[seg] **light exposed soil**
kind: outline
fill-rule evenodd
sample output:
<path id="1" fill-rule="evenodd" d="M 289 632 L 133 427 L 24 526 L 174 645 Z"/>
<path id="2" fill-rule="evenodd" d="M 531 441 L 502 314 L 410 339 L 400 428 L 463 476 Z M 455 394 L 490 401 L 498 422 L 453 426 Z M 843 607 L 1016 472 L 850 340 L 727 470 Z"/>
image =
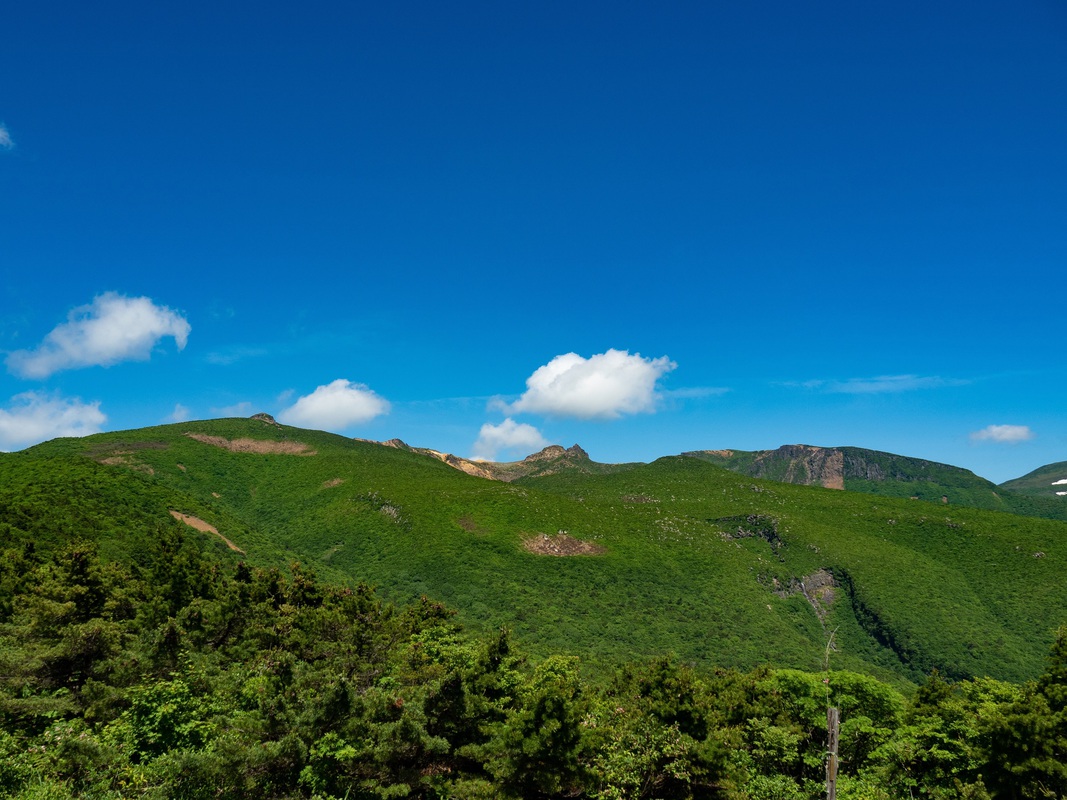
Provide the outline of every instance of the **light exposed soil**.
<path id="1" fill-rule="evenodd" d="M 174 510 L 170 510 L 170 514 L 176 519 L 190 526 L 199 531 L 217 536 L 226 544 L 228 548 L 238 553 L 245 554 L 245 552 L 224 536 L 213 526 L 206 522 L 194 516 L 184 514 Z"/>
<path id="2" fill-rule="evenodd" d="M 483 466 L 469 460 L 459 457 L 447 454 L 442 454 L 441 460 L 453 467 L 470 475 L 493 480 L 497 477 Z"/>
<path id="3" fill-rule="evenodd" d="M 526 539 L 523 543 L 525 549 L 535 554 L 562 557 L 567 556 L 600 555 L 606 553 L 606 548 L 598 544 L 576 539 L 563 531 L 555 535 L 539 534 Z"/>
<path id="4" fill-rule="evenodd" d="M 306 456 L 316 455 L 317 451 L 313 450 L 306 444 L 294 441 L 283 441 L 261 440 L 245 438 L 230 440 L 221 437 L 191 432 L 186 432 L 186 436 L 200 442 L 222 448 L 232 452 L 262 454 L 280 454 Z"/>
<path id="5" fill-rule="evenodd" d="M 344 479 L 340 478 L 336 478 L 325 481 L 322 485 L 322 488 L 332 488 L 340 485 L 344 483 Z"/>
<path id="6" fill-rule="evenodd" d="M 97 459 L 98 463 L 110 466 L 122 466 L 127 467 L 135 471 L 144 473 L 150 475 L 154 475 L 154 469 L 146 464 L 138 461 L 125 451 L 111 456 Z"/>

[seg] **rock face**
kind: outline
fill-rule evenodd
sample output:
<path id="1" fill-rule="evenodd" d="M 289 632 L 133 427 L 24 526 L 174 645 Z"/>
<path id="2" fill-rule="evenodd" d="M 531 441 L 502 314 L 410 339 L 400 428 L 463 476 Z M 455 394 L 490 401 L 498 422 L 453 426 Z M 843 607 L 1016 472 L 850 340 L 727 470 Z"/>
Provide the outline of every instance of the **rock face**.
<path id="1" fill-rule="evenodd" d="M 727 450 L 690 451 L 681 455 L 698 457 L 757 478 L 763 478 L 797 484 L 822 486 L 826 488 L 844 490 L 845 454 L 841 449 L 819 447 L 807 445 L 786 445 L 775 450 L 751 452 Z"/>
<path id="2" fill-rule="evenodd" d="M 848 481 L 850 488 L 868 487 L 860 491 L 893 494 L 873 488 L 893 483 L 915 486 L 910 495 L 924 494 L 924 499 L 937 500 L 948 489 L 988 490 L 995 487 L 967 470 L 911 457 L 853 447 L 828 448 L 798 444 L 760 451 L 704 450 L 687 452 L 682 455 L 700 458 L 744 475 L 796 484 L 817 485 L 833 489 L 844 489 Z M 899 495 L 905 490 L 901 487 L 895 494 Z"/>
<path id="3" fill-rule="evenodd" d="M 820 485 L 826 488 L 844 490 L 844 455 L 841 450 L 803 445 L 788 445 L 780 448 L 776 452 L 789 461 L 786 481 L 792 483 L 802 483 Z"/>
<path id="4" fill-rule="evenodd" d="M 271 425 L 280 426 L 276 421 L 271 415 L 266 413 L 261 412 L 251 416 L 250 419 L 261 421 Z"/>

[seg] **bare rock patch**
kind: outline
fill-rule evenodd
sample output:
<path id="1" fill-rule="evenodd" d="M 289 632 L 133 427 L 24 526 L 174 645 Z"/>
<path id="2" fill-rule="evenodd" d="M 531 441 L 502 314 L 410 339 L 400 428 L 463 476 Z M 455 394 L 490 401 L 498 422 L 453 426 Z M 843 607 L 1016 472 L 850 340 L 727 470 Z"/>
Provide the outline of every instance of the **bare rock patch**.
<path id="1" fill-rule="evenodd" d="M 797 594 L 802 594 L 811 606 L 821 621 L 825 622 L 828 613 L 836 598 L 838 585 L 831 572 L 826 569 L 822 569 L 800 579 L 792 578 L 787 586 L 782 586 L 778 579 L 773 579 L 773 584 L 776 594 L 781 597 L 786 597 Z"/>
<path id="2" fill-rule="evenodd" d="M 605 547 L 595 543 L 584 541 L 573 537 L 562 531 L 554 535 L 538 534 L 524 540 L 523 545 L 526 550 L 534 554 L 560 557 L 571 556 L 586 556 L 601 555 L 607 552 Z"/>
<path id="3" fill-rule="evenodd" d="M 291 441 L 258 440 L 247 438 L 242 438 L 231 440 L 222 437 L 192 432 L 185 432 L 186 436 L 200 442 L 238 453 L 269 454 L 282 454 L 287 455 L 310 456 L 318 453 L 303 442 Z"/>

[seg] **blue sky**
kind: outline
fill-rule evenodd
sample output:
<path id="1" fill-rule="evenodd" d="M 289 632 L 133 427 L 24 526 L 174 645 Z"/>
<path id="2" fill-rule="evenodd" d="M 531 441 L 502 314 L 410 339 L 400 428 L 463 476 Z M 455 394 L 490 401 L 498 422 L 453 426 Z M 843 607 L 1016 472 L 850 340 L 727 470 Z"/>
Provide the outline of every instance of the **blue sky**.
<path id="1" fill-rule="evenodd" d="M 579 443 L 600 461 L 645 460 L 697 448 L 762 449 L 789 443 L 863 446 L 959 464 L 998 482 L 1067 456 L 1067 364 L 1063 330 L 1067 231 L 1067 12 L 1059 2 L 572 3 L 54 3 L 45 1 L 6 8 L 0 31 L 0 358 L 0 449 L 12 450 L 54 436 L 265 411 L 296 424 L 504 460 L 521 457 L 546 442 Z"/>

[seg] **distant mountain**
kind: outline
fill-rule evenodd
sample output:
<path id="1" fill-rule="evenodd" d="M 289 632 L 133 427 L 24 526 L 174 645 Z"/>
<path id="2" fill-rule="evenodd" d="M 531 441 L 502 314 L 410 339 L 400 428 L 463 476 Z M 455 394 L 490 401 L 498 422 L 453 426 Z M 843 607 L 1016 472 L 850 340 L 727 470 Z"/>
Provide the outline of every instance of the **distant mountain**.
<path id="1" fill-rule="evenodd" d="M 536 453 L 530 455 L 520 461 L 512 462 L 477 461 L 427 448 L 413 447 L 398 439 L 392 439 L 379 444 L 390 447 L 430 456 L 470 475 L 507 482 L 512 482 L 525 478 L 564 473 L 574 473 L 600 475 L 624 471 L 637 467 L 640 463 L 606 464 L 592 461 L 586 451 L 576 444 L 566 449 L 559 445 L 551 445 Z"/>
<path id="2" fill-rule="evenodd" d="M 1021 494 L 1054 499 L 1058 503 L 1067 506 L 1067 462 L 1057 462 L 1039 468 L 1019 478 L 1007 481 L 1000 485 L 1002 489 Z"/>
<path id="3" fill-rule="evenodd" d="M 1026 477 L 998 486 L 966 469 L 927 460 L 856 447 L 820 447 L 800 444 L 783 446 L 775 450 L 750 451 L 734 450 L 702 450 L 686 452 L 682 455 L 701 459 L 741 474 L 788 483 L 819 486 L 891 497 L 906 498 L 1055 519 L 1067 520 L 1067 502 L 1060 503 L 1036 495 L 1050 495 L 1053 500 L 1058 499 L 1052 491 L 1019 491 L 1014 484 L 1037 475 L 1040 470 Z M 1052 467 L 1059 467 L 1060 478 L 1067 477 L 1067 463 L 1041 468 L 1053 472 Z"/>

